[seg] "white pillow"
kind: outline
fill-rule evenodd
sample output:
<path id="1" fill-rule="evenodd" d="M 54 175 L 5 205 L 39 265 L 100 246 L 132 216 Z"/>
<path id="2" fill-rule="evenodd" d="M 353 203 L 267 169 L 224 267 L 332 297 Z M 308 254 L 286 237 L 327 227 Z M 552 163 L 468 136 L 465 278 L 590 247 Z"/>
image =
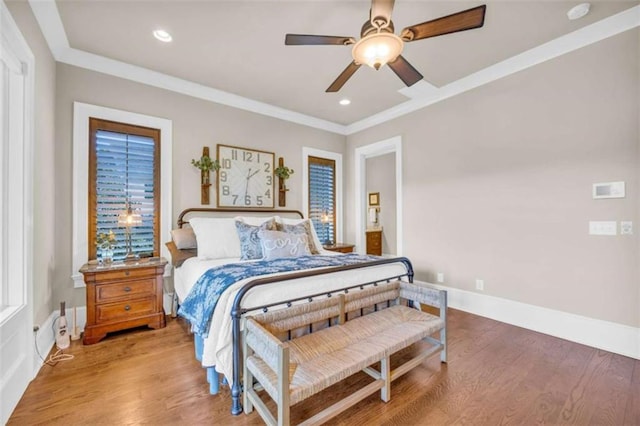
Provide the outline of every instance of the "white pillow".
<path id="1" fill-rule="evenodd" d="M 277 217 L 273 216 L 267 217 L 265 216 L 238 216 L 233 219 L 242 222 L 248 225 L 255 226 L 259 226 L 268 221 Z"/>
<path id="2" fill-rule="evenodd" d="M 311 220 L 309 219 L 300 219 L 284 218 L 276 215 L 276 221 L 283 224 L 290 225 L 296 225 L 300 224 L 304 222 L 308 222 L 310 232 L 311 232 L 309 244 L 312 254 L 317 254 L 322 251 L 323 245 L 319 238 Z"/>
<path id="3" fill-rule="evenodd" d="M 238 258 L 241 256 L 240 241 L 236 229 L 234 218 L 193 218 L 188 221 L 196 235 L 198 259 Z"/>
<path id="4" fill-rule="evenodd" d="M 290 233 L 278 231 L 260 230 L 258 233 L 264 257 L 263 260 L 271 260 L 281 258 L 306 256 L 311 254 L 308 243 L 308 238 L 306 233 Z"/>

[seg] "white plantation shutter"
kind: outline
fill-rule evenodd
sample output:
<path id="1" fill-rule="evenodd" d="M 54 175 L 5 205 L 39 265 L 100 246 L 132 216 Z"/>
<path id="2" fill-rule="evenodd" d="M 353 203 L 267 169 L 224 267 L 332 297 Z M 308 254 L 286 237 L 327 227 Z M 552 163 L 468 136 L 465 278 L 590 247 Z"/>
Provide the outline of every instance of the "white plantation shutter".
<path id="1" fill-rule="evenodd" d="M 116 235 L 118 242 L 114 251 L 114 260 L 123 259 L 127 253 L 126 228 L 118 224 L 118 217 L 130 206 L 133 212 L 141 216 L 142 224 L 131 227 L 132 252 L 144 256 L 158 256 L 159 190 L 159 136 L 154 138 L 154 130 L 100 120 L 92 119 L 92 151 L 90 156 L 94 161 L 94 169 L 89 171 L 94 175 L 94 197 L 90 196 L 90 208 L 94 213 L 90 217 L 89 252 L 91 258 L 95 258 L 95 240 L 98 234 L 113 231 Z"/>
<path id="2" fill-rule="evenodd" d="M 308 156 L 309 182 L 309 217 L 312 221 L 320 240 L 323 244 L 329 241 L 336 242 L 335 233 L 336 202 L 335 195 L 336 190 L 335 186 L 336 184 L 335 161 L 323 158 Z M 329 223 L 323 223 L 322 218 L 323 214 L 328 214 L 329 219 Z"/>

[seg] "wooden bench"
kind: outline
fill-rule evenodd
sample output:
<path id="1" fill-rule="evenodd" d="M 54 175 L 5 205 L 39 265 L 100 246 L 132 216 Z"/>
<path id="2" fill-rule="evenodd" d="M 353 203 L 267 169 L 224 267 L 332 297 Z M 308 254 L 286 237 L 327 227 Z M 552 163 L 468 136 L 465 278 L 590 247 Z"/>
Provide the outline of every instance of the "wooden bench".
<path id="1" fill-rule="evenodd" d="M 347 409 L 376 391 L 381 389 L 381 399 L 386 402 L 391 398 L 391 382 L 418 365 L 428 357 L 441 352 L 441 361 L 446 363 L 446 292 L 421 285 L 395 281 L 336 296 L 246 318 L 244 341 L 244 412 L 251 413 L 254 407 L 267 424 L 288 425 L 291 406 L 360 371 L 368 374 L 375 380 L 361 389 L 306 420 L 303 424 L 320 424 Z M 418 355 L 394 369 L 390 370 L 390 355 L 421 340 L 427 341 L 428 345 L 422 345 Z M 277 404 L 277 421 L 257 393 L 255 380 Z M 402 299 L 439 308 L 440 317 L 400 303 Z M 380 362 L 379 371 L 371 366 Z M 432 337 L 438 332 L 439 339 Z"/>

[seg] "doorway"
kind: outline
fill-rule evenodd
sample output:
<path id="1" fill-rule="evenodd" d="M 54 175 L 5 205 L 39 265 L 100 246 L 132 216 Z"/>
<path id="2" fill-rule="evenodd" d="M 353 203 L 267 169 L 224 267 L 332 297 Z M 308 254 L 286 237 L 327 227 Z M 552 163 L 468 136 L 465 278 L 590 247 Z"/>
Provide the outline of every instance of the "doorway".
<path id="1" fill-rule="evenodd" d="M 384 140 L 368 145 L 356 148 L 355 153 L 355 214 L 356 218 L 355 231 L 356 249 L 358 253 L 366 253 L 366 233 L 367 225 L 369 221 L 367 216 L 368 210 L 367 176 L 367 160 L 389 154 L 394 154 L 395 168 L 395 253 L 387 253 L 401 256 L 403 252 L 403 229 L 402 225 L 403 209 L 402 186 L 402 160 L 401 137 L 397 136 L 392 138 Z M 390 204 L 386 209 L 393 208 Z"/>

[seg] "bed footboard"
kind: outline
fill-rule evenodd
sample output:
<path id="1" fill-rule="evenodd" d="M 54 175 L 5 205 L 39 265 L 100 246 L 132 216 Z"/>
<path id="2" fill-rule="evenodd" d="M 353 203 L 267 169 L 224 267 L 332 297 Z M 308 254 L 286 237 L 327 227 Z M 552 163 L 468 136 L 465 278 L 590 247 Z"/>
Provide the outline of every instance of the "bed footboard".
<path id="1" fill-rule="evenodd" d="M 376 285 L 381 282 L 388 282 L 405 278 L 409 282 L 413 282 L 414 273 L 412 265 L 408 258 L 404 257 L 390 258 L 377 260 L 370 262 L 327 268 L 302 271 L 284 276 L 268 277 L 255 279 L 249 282 L 240 289 L 235 297 L 231 313 L 232 319 L 233 363 L 233 381 L 231 390 L 232 398 L 231 414 L 238 415 L 243 411 L 241 400 L 242 395 L 241 376 L 242 368 L 241 361 L 242 357 L 241 352 L 242 348 L 241 321 L 244 314 L 250 311 L 261 310 L 265 313 L 271 307 L 285 305 L 290 306 L 294 303 L 304 299 L 310 301 L 318 297 L 329 297 L 333 294 L 348 293 L 350 289 L 362 288 L 369 285 Z M 242 307 L 242 302 L 245 295 L 254 287 L 279 282 L 321 275 L 393 263 L 400 263 L 404 265 L 407 273 L 386 277 L 381 277 L 377 280 L 363 283 L 359 283 L 327 292 L 307 295 L 303 298 L 293 299 L 285 299 L 278 302 L 262 306 L 254 307 L 249 310 Z"/>

